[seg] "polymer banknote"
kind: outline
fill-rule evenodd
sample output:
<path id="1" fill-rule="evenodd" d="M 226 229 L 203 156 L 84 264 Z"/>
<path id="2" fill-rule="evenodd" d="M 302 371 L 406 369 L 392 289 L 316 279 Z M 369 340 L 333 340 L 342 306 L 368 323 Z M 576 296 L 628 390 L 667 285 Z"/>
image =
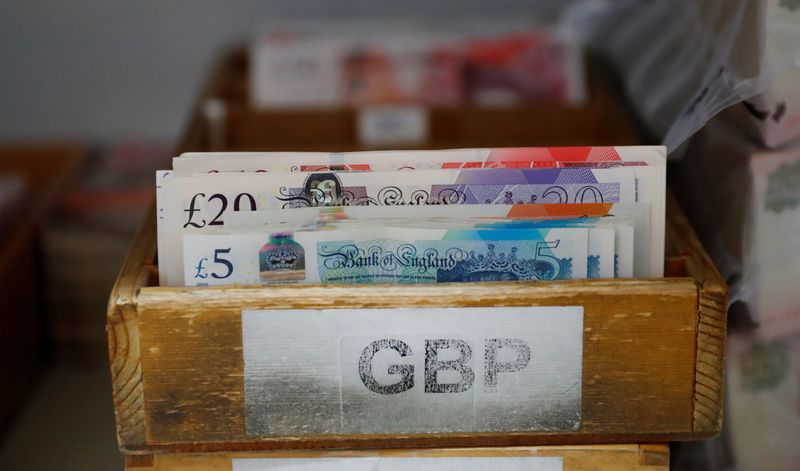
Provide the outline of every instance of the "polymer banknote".
<path id="1" fill-rule="evenodd" d="M 267 233 L 184 235 L 185 278 L 188 285 L 298 283 L 411 283 L 581 279 L 587 277 L 588 229 L 581 228 L 551 229 L 496 229 L 492 230 L 430 229 L 374 226 L 369 229 L 313 231 L 282 231 Z"/>
<path id="2" fill-rule="evenodd" d="M 597 218 L 561 219 L 554 221 L 549 219 L 529 220 L 525 225 L 487 219 L 442 217 L 416 218 L 387 217 L 386 213 L 371 212 L 370 216 L 352 220 L 343 212 L 332 212 L 314 220 L 310 219 L 294 218 L 294 225 L 288 221 L 279 222 L 282 214 L 294 215 L 295 211 L 285 211 L 276 215 L 266 224 L 258 224 L 259 217 L 263 217 L 262 213 L 247 213 L 246 217 L 239 217 L 239 229 L 231 231 L 222 231 L 223 234 L 244 232 L 256 234 L 263 233 L 265 229 L 269 231 L 280 231 L 297 230 L 297 222 L 305 222 L 301 230 L 324 232 L 332 230 L 352 230 L 359 229 L 369 232 L 376 228 L 393 227 L 413 230 L 418 228 L 443 230 L 482 231 L 488 238 L 491 230 L 546 229 L 574 227 L 588 228 L 587 278 L 612 278 L 616 276 L 618 263 L 615 251 L 615 245 L 618 237 L 623 245 L 620 249 L 623 256 L 623 276 L 632 276 L 632 266 L 628 266 L 632 259 L 633 252 L 632 225 L 629 233 L 620 228 L 615 227 L 610 221 L 602 221 Z M 430 213 L 447 214 L 441 211 L 434 211 Z M 624 226 L 623 222 L 616 220 L 620 226 Z M 629 220 L 624 223 L 633 224 Z"/>
<path id="3" fill-rule="evenodd" d="M 301 229 L 309 231 L 340 228 L 345 229 L 383 227 L 387 226 L 406 227 L 481 229 L 504 228 L 534 228 L 579 227 L 590 228 L 590 247 L 597 245 L 598 229 L 611 229 L 613 233 L 613 250 L 605 249 L 605 255 L 598 258 L 601 277 L 652 276 L 649 261 L 649 206 L 644 203 L 617 203 L 613 204 L 575 204 L 430 206 L 417 207 L 407 206 L 376 207 L 370 206 L 307 208 L 250 212 L 236 212 L 231 215 L 228 228 L 219 227 L 195 233 L 214 234 L 248 233 L 257 234 Z M 162 261 L 163 270 L 168 267 L 167 261 Z M 634 239 L 634 233 L 643 235 Z"/>
<path id="4" fill-rule="evenodd" d="M 509 207 L 492 205 L 475 205 L 473 214 L 496 217 L 465 219 L 460 220 L 434 216 L 470 216 L 465 207 L 426 207 L 424 212 L 433 217 L 426 219 L 417 218 L 404 219 L 400 216 L 414 214 L 413 207 L 389 207 L 308 208 L 289 211 L 282 210 L 237 213 L 232 220 L 239 231 L 262 234 L 272 231 L 286 231 L 303 224 L 305 230 L 320 230 L 320 225 L 330 229 L 335 227 L 372 229 L 385 226 L 439 228 L 482 229 L 578 227 L 590 228 L 587 277 L 609 278 L 614 277 L 649 276 L 647 257 L 634 258 L 634 252 L 648 253 L 647 238 L 634 239 L 634 230 L 638 225 L 640 233 L 647 234 L 647 208 L 640 204 L 588 205 L 518 205 Z M 582 215 L 594 215 L 603 217 L 581 217 L 576 219 L 566 211 L 559 217 L 559 209 L 574 209 L 583 206 Z M 358 215 L 359 219 L 341 221 L 344 211 Z M 237 229 L 227 228 L 208 232 L 226 234 Z M 497 219 L 497 215 L 510 216 L 514 219 Z M 609 229 L 605 233 L 599 229 Z M 621 216 L 608 216 L 615 213 Z"/>

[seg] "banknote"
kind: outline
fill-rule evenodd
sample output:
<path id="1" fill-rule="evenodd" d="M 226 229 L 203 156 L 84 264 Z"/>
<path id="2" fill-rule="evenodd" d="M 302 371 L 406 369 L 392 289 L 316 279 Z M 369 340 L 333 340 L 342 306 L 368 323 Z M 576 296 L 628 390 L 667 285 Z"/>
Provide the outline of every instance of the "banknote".
<path id="1" fill-rule="evenodd" d="M 423 227 L 427 229 L 458 230 L 470 231 L 475 230 L 546 229 L 573 227 L 588 228 L 587 278 L 615 278 L 615 256 L 616 231 L 613 226 L 601 223 L 597 218 L 566 219 L 529 221 L 526 225 L 510 224 L 502 222 L 480 222 L 474 219 L 435 218 L 423 219 L 411 219 L 383 218 L 381 219 L 349 220 L 345 219 L 331 220 L 311 224 L 306 228 L 316 230 L 347 229 L 352 230 L 358 228 L 371 231 L 374 227 L 382 227 L 389 226 L 401 228 L 412 228 Z M 633 246 L 632 239 L 627 239 L 630 245 L 621 249 L 632 256 Z"/>
<path id="2" fill-rule="evenodd" d="M 383 219 L 425 219 L 440 218 L 492 220 L 546 220 L 582 219 L 596 217 L 621 217 L 636 214 L 637 228 L 642 231 L 643 226 L 638 226 L 640 217 L 642 223 L 647 224 L 650 211 L 649 203 L 599 203 L 565 204 L 461 205 L 437 205 L 421 206 L 401 205 L 380 207 L 374 206 L 313 207 L 296 208 L 291 211 L 277 210 L 242 211 L 230 213 L 225 221 L 232 227 L 253 227 L 268 226 L 276 223 L 287 222 L 298 225 L 305 225 L 320 221 L 328 221 L 341 219 L 366 220 Z"/>
<path id="3" fill-rule="evenodd" d="M 595 228 L 589 229 L 587 244 L 587 278 L 591 279 L 596 278 L 614 278 L 615 234 L 614 229 Z"/>
<path id="4" fill-rule="evenodd" d="M 616 203 L 612 204 L 558 204 L 512 205 L 432 206 L 419 207 L 411 206 L 395 206 L 385 207 L 363 206 L 312 208 L 302 208 L 289 211 L 279 210 L 233 213 L 228 220 L 232 227 L 256 229 L 273 228 L 282 224 L 305 226 L 321 223 L 327 224 L 341 219 L 367 221 L 374 225 L 387 224 L 401 224 L 405 220 L 417 222 L 447 219 L 447 224 L 453 225 L 453 220 L 469 223 L 477 228 L 485 228 L 500 224 L 523 224 L 529 227 L 546 227 L 579 225 L 585 227 L 609 227 L 615 230 L 615 277 L 639 277 L 658 276 L 650 269 L 649 203 Z"/>
<path id="5" fill-rule="evenodd" d="M 581 227 L 588 229 L 587 263 L 587 278 L 615 278 L 615 229 L 607 227 L 596 227 L 591 224 L 583 224 L 566 219 L 563 224 L 550 224 L 544 223 L 526 226 L 526 228 L 541 230 Z M 464 230 L 480 230 L 484 231 L 497 230 L 521 229 L 521 227 L 507 226 L 488 224 L 475 224 L 468 221 L 453 222 L 452 220 L 430 221 L 423 221 L 426 228 L 456 228 Z M 631 244 L 630 250 L 634 249 Z"/>
<path id="6" fill-rule="evenodd" d="M 554 229 L 460 230 L 378 227 L 369 229 L 316 231 L 288 231 L 238 234 L 184 234 L 184 274 L 187 285 L 298 283 L 413 283 L 578 279 L 587 277 L 588 230 L 583 228 Z"/>
<path id="7" fill-rule="evenodd" d="M 632 218 L 613 218 L 548 219 L 542 220 L 487 222 L 474 224 L 475 229 L 534 227 L 532 228 L 565 227 L 584 227 L 589 228 L 589 257 L 588 278 L 626 278 L 634 276 L 634 237 L 635 223 Z M 613 258 L 607 255 L 613 253 Z M 639 271 L 646 272 L 641 267 Z"/>
<path id="8" fill-rule="evenodd" d="M 531 148 L 459 149 L 440 151 L 392 151 L 349 153 L 203 153 L 185 154 L 174 159 L 175 170 L 159 172 L 157 182 L 160 282 L 169 285 L 182 285 L 182 234 L 219 232 L 238 225 L 235 221 L 248 213 L 270 214 L 277 198 L 274 193 L 276 185 L 282 208 L 300 212 L 331 204 L 348 204 L 359 199 L 366 204 L 390 204 L 381 208 L 395 214 L 410 209 L 409 219 L 450 216 L 440 213 L 426 214 L 432 206 L 419 203 L 462 203 L 441 208 L 447 212 L 469 218 L 460 206 L 485 207 L 487 201 L 496 205 L 498 210 L 479 209 L 482 216 L 515 219 L 555 218 L 597 216 L 628 216 L 613 213 L 633 201 L 637 206 L 633 224 L 620 224 L 615 229 L 615 275 L 661 276 L 663 272 L 663 239 L 665 175 L 665 150 L 661 147 L 585 147 L 581 148 Z M 446 182 L 438 178 L 447 170 L 456 176 Z M 584 201 L 578 204 L 527 204 L 533 201 L 537 203 Z M 274 214 L 258 224 L 277 224 Z M 634 247 L 632 257 L 626 252 L 632 238 Z M 316 175 L 306 192 L 306 180 L 312 175 Z M 509 180 L 510 171 L 524 178 Z M 585 201 L 616 201 L 591 205 Z M 540 185 L 557 185 L 553 192 Z M 383 191 L 378 199 L 368 194 Z M 615 196 L 614 185 L 619 185 L 619 196 Z M 649 214 L 642 214 L 643 208 L 649 208 Z M 262 164 L 274 165 L 262 170 Z M 329 182 L 321 176 L 333 176 Z M 483 175 L 475 180 L 471 175 Z"/>
<path id="9" fill-rule="evenodd" d="M 590 263 L 587 278 L 627 278 L 634 277 L 634 273 L 638 272 L 640 276 L 646 276 L 647 268 L 641 264 L 635 271 L 635 259 L 634 255 L 635 245 L 635 223 L 632 218 L 592 218 L 528 221 L 522 226 L 516 223 L 510 225 L 506 223 L 491 223 L 504 228 L 512 227 L 534 227 L 538 228 L 559 227 L 584 227 L 589 228 L 589 255 Z M 478 224 L 475 228 L 486 228 L 486 224 Z M 607 255 L 613 252 L 613 258 Z M 614 251 L 609 251 L 612 246 Z"/>
<path id="10" fill-rule="evenodd" d="M 436 219 L 392 220 L 348 221 L 336 221 L 333 226 L 329 223 L 318 226 L 316 230 L 324 229 L 328 227 L 337 227 L 351 229 L 358 227 L 362 227 L 368 230 L 376 226 L 413 227 L 423 227 L 427 229 L 464 230 L 476 230 L 487 231 L 492 230 L 547 229 L 573 227 L 583 227 L 588 229 L 587 270 L 587 278 L 613 278 L 615 270 L 615 230 L 607 226 L 596 227 L 597 221 L 587 223 L 584 219 L 577 220 L 569 219 L 558 221 L 545 220 L 534 222 L 524 226 L 499 223 L 477 223 L 472 220 L 460 220 L 448 218 Z M 629 249 L 633 249 L 632 244 Z"/>
<path id="11" fill-rule="evenodd" d="M 600 169 L 577 168 L 565 169 L 549 169 L 437 170 L 402 173 L 395 172 L 339 173 L 334 172 L 282 174 L 251 174 L 162 178 L 162 185 L 169 184 L 172 188 L 171 202 L 180 204 L 185 227 L 202 227 L 206 225 L 224 225 L 227 213 L 243 210 L 285 209 L 312 206 L 388 205 L 470 204 L 485 204 L 487 199 L 495 199 L 498 193 L 511 204 L 531 203 L 530 196 L 547 192 L 565 203 L 604 203 L 604 189 L 617 202 L 635 202 L 637 173 L 649 167 L 617 167 Z M 529 198 L 523 201 L 513 195 L 513 187 L 529 186 L 520 190 Z M 470 190 L 471 185 L 480 185 L 474 190 Z"/>
<path id="12" fill-rule="evenodd" d="M 596 167 L 627 165 L 666 165 L 666 151 L 662 146 L 605 147 L 592 147 L 493 148 L 405 151 L 376 151 L 337 153 L 319 152 L 229 152 L 185 153 L 173 159 L 173 170 L 178 177 L 207 173 L 250 172 L 363 171 L 392 171 L 414 169 L 508 168 L 563 168 L 589 166 Z"/>
<path id="13" fill-rule="evenodd" d="M 342 188 L 342 198 L 338 201 L 342 206 L 427 205 L 496 204 L 526 204 L 601 203 L 630 202 L 633 198 L 632 185 L 623 185 L 624 195 L 620 195 L 620 183 L 602 183 L 588 184 L 573 184 L 453 184 L 422 186 L 400 184 L 383 187 L 371 196 L 367 188 Z M 316 193 L 309 195 L 305 188 L 286 188 L 278 198 L 282 208 L 296 208 L 320 205 L 319 200 L 326 201 Z"/>
<path id="14" fill-rule="evenodd" d="M 628 162 L 550 162 L 518 161 L 479 162 L 472 161 L 436 163 L 432 162 L 402 163 L 380 162 L 376 164 L 346 164 L 294 165 L 285 168 L 281 163 L 263 166 L 274 170 L 268 170 L 261 168 L 253 171 L 244 169 L 236 170 L 230 169 L 220 170 L 215 168 L 205 172 L 196 172 L 190 175 L 177 175 L 180 176 L 198 176 L 207 174 L 218 175 L 243 174 L 253 173 L 257 174 L 268 173 L 325 172 L 376 172 L 422 170 L 456 170 L 479 169 L 526 169 L 549 168 L 606 168 L 632 166 L 647 166 L 647 162 L 642 161 Z"/>

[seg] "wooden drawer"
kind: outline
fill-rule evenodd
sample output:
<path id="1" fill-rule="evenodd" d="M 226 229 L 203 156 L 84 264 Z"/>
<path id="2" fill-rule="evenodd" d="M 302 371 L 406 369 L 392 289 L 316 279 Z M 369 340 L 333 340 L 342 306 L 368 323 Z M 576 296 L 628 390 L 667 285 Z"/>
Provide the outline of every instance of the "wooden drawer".
<path id="1" fill-rule="evenodd" d="M 477 106 L 426 108 L 427 136 L 423 141 L 393 145 L 402 149 L 417 148 L 446 148 L 587 145 L 631 145 L 639 143 L 641 132 L 620 91 L 614 86 L 611 75 L 603 64 L 591 58 L 588 62 L 588 100 L 584 105 L 575 107 L 549 103 L 497 108 Z M 312 150 L 335 151 L 363 150 L 358 129 L 359 110 L 352 108 L 335 108 L 257 109 L 250 106 L 248 95 L 248 58 L 244 50 L 236 49 L 222 56 L 215 66 L 202 98 L 192 116 L 189 133 L 181 151 L 227 150 L 302 151 Z"/>
<path id="2" fill-rule="evenodd" d="M 0 143 L 0 174 L 19 175 L 25 179 L 27 190 L 7 232 L 0 233 L 0 303 L 3 307 L 0 311 L 0 377 L 4 380 L 0 389 L 0 432 L 17 411 L 28 393 L 45 355 L 46 323 L 43 303 L 45 287 L 40 241 L 40 230 L 43 219 L 54 197 L 74 175 L 87 150 L 79 143 L 65 143 L 47 144 Z"/>
<path id="3" fill-rule="evenodd" d="M 119 443 L 123 451 L 192 451 L 303 448 L 475 446 L 502 446 L 591 443 L 652 442 L 707 438 L 721 431 L 726 295 L 725 286 L 672 198 L 668 199 L 666 279 L 573 280 L 543 283 L 532 282 L 381 286 L 333 286 L 209 287 L 175 288 L 157 286 L 155 216 L 148 217 L 135 242 L 111 295 L 108 316 L 109 347 Z M 327 434 L 287 436 L 257 436 L 246 432 L 242 319 L 242 310 L 262 310 L 346 308 L 552 306 L 582 306 L 583 312 L 580 424 L 575 430 L 483 433 Z"/>
<path id="4" fill-rule="evenodd" d="M 329 463 L 336 459 L 378 458 L 373 462 L 380 466 L 380 459 L 391 458 L 395 459 L 414 458 L 451 460 L 467 458 L 500 459 L 496 463 L 502 462 L 503 458 L 523 458 L 544 459 L 546 463 L 560 462 L 564 471 L 591 470 L 595 471 L 628 470 L 669 470 L 669 448 L 662 444 L 646 445 L 614 445 L 492 448 L 413 450 L 337 451 L 320 452 L 312 451 L 276 452 L 256 452 L 140 455 L 127 455 L 125 471 L 233 471 L 233 460 L 286 459 L 319 459 Z"/>
<path id="5" fill-rule="evenodd" d="M 523 282 L 388 286 L 157 287 L 156 214 L 147 216 L 111 294 L 108 315 L 109 348 L 119 444 L 123 452 L 138 454 L 289 449 L 391 448 L 560 445 L 608 443 L 649 443 L 712 437 L 721 431 L 727 289 L 672 197 L 668 199 L 666 279 L 567 280 L 549 283 Z M 582 309 L 580 371 L 579 424 L 567 430 L 413 433 L 304 433 L 263 436 L 247 431 L 242 310 L 520 307 L 578 306 Z M 245 106 L 246 61 L 241 51 L 224 58 L 196 109 L 179 151 L 240 150 L 343 150 L 358 149 L 347 116 L 355 111 L 298 112 L 296 119 L 271 112 L 271 118 Z M 435 134 L 428 147 L 468 147 L 474 145 L 637 144 L 639 135 L 621 98 L 596 74 L 592 80 L 592 102 L 583 110 L 535 108 L 528 110 L 478 110 L 474 113 L 523 113 L 513 119 L 527 131 L 503 137 L 503 126 L 482 128 L 449 139 Z M 564 126 L 552 134 L 537 133 L 535 123 L 550 119 L 559 112 L 581 126 Z M 208 120 L 203 111 L 209 99 L 221 100 L 226 111 L 220 121 Z M 444 120 L 460 128 L 473 110 L 443 110 Z M 274 118 L 292 129 L 284 130 L 264 123 Z M 580 121 L 572 113 L 583 113 Z"/>

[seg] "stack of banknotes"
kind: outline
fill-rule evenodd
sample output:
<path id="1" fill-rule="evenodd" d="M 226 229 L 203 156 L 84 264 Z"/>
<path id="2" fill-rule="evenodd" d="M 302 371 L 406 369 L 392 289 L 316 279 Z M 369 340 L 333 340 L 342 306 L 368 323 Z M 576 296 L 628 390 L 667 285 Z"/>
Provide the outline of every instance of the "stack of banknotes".
<path id="1" fill-rule="evenodd" d="M 293 283 L 420 283 L 567 279 L 663 276 L 666 148 L 660 147 L 576 147 L 572 148 L 515 148 L 426 151 L 232 153 L 186 153 L 173 159 L 173 170 L 157 172 L 158 240 L 160 284 L 168 286 Z"/>

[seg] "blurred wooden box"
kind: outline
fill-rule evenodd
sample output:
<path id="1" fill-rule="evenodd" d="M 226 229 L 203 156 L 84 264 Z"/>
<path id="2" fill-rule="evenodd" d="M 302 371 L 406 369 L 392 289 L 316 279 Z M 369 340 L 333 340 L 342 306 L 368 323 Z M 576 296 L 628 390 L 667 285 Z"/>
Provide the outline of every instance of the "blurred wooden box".
<path id="1" fill-rule="evenodd" d="M 42 218 L 53 197 L 69 178 L 84 155 L 83 146 L 72 144 L 58 144 L 46 145 L 0 144 L 0 174 L 19 175 L 24 178 L 27 188 L 18 216 L 9 232 L 0 236 L 0 305 L 4 306 L 0 312 L 0 417 L 0 429 L 14 413 L 36 374 L 45 350 L 44 340 L 46 331 L 44 321 L 42 260 L 39 242 L 39 229 Z"/>
<path id="2" fill-rule="evenodd" d="M 393 459 L 395 466 L 404 464 L 402 460 L 412 458 L 442 461 L 442 466 L 447 464 L 456 469 L 464 464 L 456 461 L 466 458 L 478 458 L 484 466 L 508 465 L 507 457 L 517 460 L 515 470 L 541 469 L 534 465 L 556 464 L 555 469 L 566 471 L 614 471 L 618 470 L 665 471 L 669 470 L 669 448 L 662 444 L 647 445 L 613 445 L 451 449 L 405 450 L 261 452 L 134 455 L 126 456 L 126 471 L 235 471 L 233 460 L 242 461 L 299 459 L 309 467 L 313 462 L 307 461 L 313 459 L 320 460 L 317 469 L 341 470 L 358 462 L 350 460 L 369 460 L 368 469 L 380 469 L 387 459 Z"/>
<path id="3" fill-rule="evenodd" d="M 380 147 L 419 148 L 446 148 L 583 145 L 627 145 L 639 143 L 640 131 L 621 93 L 614 85 L 613 78 L 599 62 L 591 59 L 588 63 L 588 101 L 581 107 L 572 107 L 554 103 L 547 103 L 508 107 L 480 107 L 476 106 L 427 108 L 427 138 L 419 142 L 403 143 Z M 342 151 L 370 148 L 359 140 L 359 109 L 349 108 L 335 109 L 313 108 L 283 109 L 257 109 L 250 106 L 248 84 L 248 57 L 244 50 L 237 49 L 221 57 L 214 69 L 204 94 L 192 116 L 190 131 L 182 151 L 223 150 L 229 151 L 276 150 L 300 151 L 309 150 Z"/>

